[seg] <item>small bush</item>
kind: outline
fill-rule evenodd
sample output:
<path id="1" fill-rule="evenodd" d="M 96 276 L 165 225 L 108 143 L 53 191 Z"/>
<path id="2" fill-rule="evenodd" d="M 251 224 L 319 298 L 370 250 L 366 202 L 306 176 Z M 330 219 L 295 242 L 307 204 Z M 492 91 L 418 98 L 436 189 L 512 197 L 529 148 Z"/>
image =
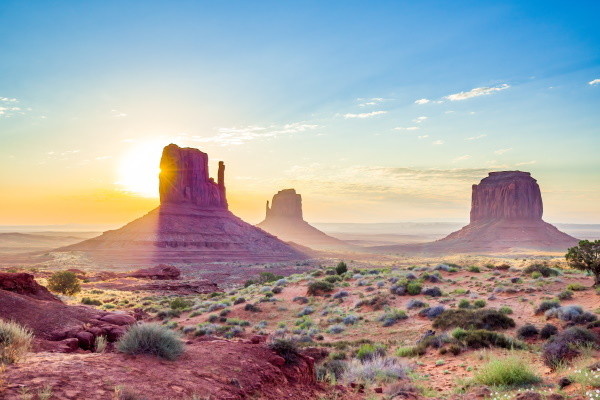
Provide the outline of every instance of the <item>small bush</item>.
<path id="1" fill-rule="evenodd" d="M 271 292 L 274 294 L 278 294 L 282 292 L 283 290 L 284 289 L 280 286 L 276 286 L 272 288 Z"/>
<path id="2" fill-rule="evenodd" d="M 474 349 L 488 348 L 495 347 L 509 349 L 522 349 L 526 347 L 522 342 L 516 341 L 509 337 L 499 333 L 487 330 L 480 329 L 476 330 L 465 330 L 461 328 L 458 328 L 452 331 L 451 335 L 467 348 Z"/>
<path id="3" fill-rule="evenodd" d="M 19 361 L 26 353 L 30 351 L 33 339 L 33 335 L 31 331 L 15 322 L 9 322 L 0 320 L 0 364 L 10 364 Z"/>
<path id="4" fill-rule="evenodd" d="M 531 324 L 527 324 L 522 326 L 517 330 L 517 337 L 522 339 L 527 338 L 535 337 L 539 334 L 539 330 L 533 325 Z"/>
<path id="5" fill-rule="evenodd" d="M 386 355 L 386 350 L 385 346 L 378 344 L 373 344 L 368 343 L 361 345 L 356 354 L 356 358 L 363 362 L 378 357 L 382 357 Z"/>
<path id="6" fill-rule="evenodd" d="M 268 344 L 269 348 L 283 358 L 284 358 L 287 364 L 294 364 L 298 361 L 299 353 L 296 343 L 291 340 L 287 339 L 275 339 Z"/>
<path id="7" fill-rule="evenodd" d="M 332 283 L 324 281 L 314 281 L 316 282 L 311 282 L 308 286 L 307 294 L 315 296 L 321 293 L 326 293 L 334 291 L 334 287 Z"/>
<path id="8" fill-rule="evenodd" d="M 350 296 L 348 295 L 350 294 L 346 291 L 342 291 L 344 290 L 341 291 L 336 293 L 332 296 L 334 299 L 338 299 L 342 298 Z"/>
<path id="9" fill-rule="evenodd" d="M 437 317 L 442 314 L 445 310 L 444 306 L 440 305 L 437 306 L 424 308 L 419 312 L 419 316 L 426 317 L 430 319 L 433 319 Z"/>
<path id="10" fill-rule="evenodd" d="M 400 320 L 407 319 L 408 317 L 404 311 L 403 310 L 395 309 L 390 309 L 385 312 L 378 320 L 382 322 L 383 322 L 383 326 L 386 327 L 393 325 Z"/>
<path id="11" fill-rule="evenodd" d="M 568 300 L 573 298 L 573 291 L 569 290 L 565 290 L 563 291 L 557 295 L 557 298 L 560 300 Z"/>
<path id="12" fill-rule="evenodd" d="M 476 273 L 480 273 L 481 271 L 479 267 L 475 266 L 470 266 L 468 269 L 469 272 Z"/>
<path id="13" fill-rule="evenodd" d="M 338 334 L 344 331 L 345 329 L 346 328 L 342 325 L 333 325 L 329 327 L 328 332 L 332 334 Z"/>
<path id="14" fill-rule="evenodd" d="M 91 297 L 84 297 L 81 299 L 81 303 L 87 305 L 94 305 L 98 306 L 102 305 L 102 302 L 100 300 L 89 298 Z"/>
<path id="15" fill-rule="evenodd" d="M 248 303 L 244 306 L 244 310 L 247 311 L 254 312 L 258 312 L 262 311 L 259 307 L 253 304 Z"/>
<path id="16" fill-rule="evenodd" d="M 131 326 L 120 339 L 117 344 L 117 349 L 121 352 L 128 354 L 148 354 L 169 360 L 176 360 L 184 351 L 184 344 L 176 333 L 161 325 L 150 323 L 144 323 Z"/>
<path id="17" fill-rule="evenodd" d="M 503 313 L 501 314 L 509 315 L 513 313 L 513 311 L 510 307 L 506 306 L 502 306 L 501 308 L 500 306 L 499 312 Z"/>
<path id="18" fill-rule="evenodd" d="M 433 297 L 438 297 L 442 296 L 442 291 L 437 287 L 433 287 L 431 288 L 427 288 L 422 291 L 422 294 Z"/>
<path id="19" fill-rule="evenodd" d="M 490 309 L 471 310 L 457 309 L 453 309 L 445 311 L 436 318 L 433 323 L 433 327 L 437 329 L 447 329 L 455 327 L 460 327 L 464 329 L 483 329 L 490 330 L 511 328 L 515 326 L 514 320 L 496 310 Z"/>
<path id="20" fill-rule="evenodd" d="M 348 268 L 345 262 L 341 261 L 337 264 L 335 270 L 338 275 L 342 275 L 346 273 L 348 270 Z"/>
<path id="21" fill-rule="evenodd" d="M 546 312 L 546 311 L 551 309 L 560 307 L 560 305 L 557 300 L 554 300 L 550 301 L 543 301 L 538 307 L 535 311 L 535 314 L 538 315 Z"/>
<path id="22" fill-rule="evenodd" d="M 583 328 L 577 327 L 571 327 L 555 335 L 543 346 L 542 351 L 543 360 L 546 365 L 553 369 L 557 368 L 580 354 L 578 347 L 589 345 L 597 347 L 600 342 L 600 338 L 593 332 Z"/>
<path id="23" fill-rule="evenodd" d="M 495 386 L 520 386 L 538 383 L 541 379 L 537 377 L 529 365 L 520 356 L 509 356 L 502 358 L 493 360 L 482 366 L 474 376 L 474 381 L 482 385 Z"/>
<path id="24" fill-rule="evenodd" d="M 486 304 L 485 300 L 481 299 L 480 299 L 473 301 L 473 306 L 476 308 L 483 308 L 487 305 Z"/>
<path id="25" fill-rule="evenodd" d="M 186 300 L 182 298 L 174 298 L 170 303 L 170 305 L 171 309 L 176 310 L 182 310 L 190 307 L 194 304 L 192 301 Z"/>
<path id="26" fill-rule="evenodd" d="M 413 299 L 409 300 L 406 306 L 407 309 L 421 308 L 427 306 L 425 305 L 427 304 L 422 301 L 416 299 Z"/>
<path id="27" fill-rule="evenodd" d="M 71 296 L 81 291 L 79 280 L 73 272 L 69 271 L 59 271 L 52 274 L 48 281 L 48 287 L 51 291 L 59 293 L 66 295 Z"/>
<path id="28" fill-rule="evenodd" d="M 577 283 L 572 283 L 566 286 L 567 291 L 568 290 L 573 291 L 583 291 L 587 289 L 587 287 L 581 284 Z"/>
<path id="29" fill-rule="evenodd" d="M 555 276 L 559 275 L 558 271 L 547 266 L 548 265 L 542 264 L 531 264 L 522 271 L 526 274 L 530 274 L 537 273 L 545 277 Z"/>
<path id="30" fill-rule="evenodd" d="M 411 295 L 418 295 L 421 293 L 422 287 L 419 283 L 412 281 L 414 282 L 409 282 L 406 286 L 406 292 Z"/>
<path id="31" fill-rule="evenodd" d="M 558 333 L 558 328 L 555 326 L 551 324 L 546 324 L 540 331 L 540 337 L 545 340 L 550 338 Z"/>
<path id="32" fill-rule="evenodd" d="M 345 325 L 351 325 L 355 324 L 358 320 L 358 317 L 354 315 L 349 315 L 345 317 L 344 317 L 342 321 Z"/>
<path id="33" fill-rule="evenodd" d="M 467 309 L 471 308 L 471 304 L 469 300 L 465 299 L 461 299 L 458 304 L 458 307 L 461 309 Z"/>
<path id="34" fill-rule="evenodd" d="M 348 383 L 352 382 L 361 383 L 388 382 L 392 382 L 401 379 L 406 378 L 409 369 L 406 365 L 395 358 L 385 357 L 377 357 L 372 359 L 361 362 L 360 360 L 354 359 L 346 364 L 346 368 L 341 377 L 343 381 Z"/>

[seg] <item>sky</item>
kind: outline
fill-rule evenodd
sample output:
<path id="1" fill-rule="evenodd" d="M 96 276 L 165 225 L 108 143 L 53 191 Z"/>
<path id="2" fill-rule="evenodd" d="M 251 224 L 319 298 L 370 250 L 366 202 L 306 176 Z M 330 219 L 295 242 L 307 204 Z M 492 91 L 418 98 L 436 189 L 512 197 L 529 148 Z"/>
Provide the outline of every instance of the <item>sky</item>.
<path id="1" fill-rule="evenodd" d="M 226 163 L 226 183 L 231 211 L 252 224 L 264 218 L 264 205 L 279 189 L 295 188 L 303 197 L 305 219 L 311 222 L 468 221 L 471 187 L 492 171 L 516 169 L 531 172 L 541 186 L 547 222 L 600 223 L 600 23 L 599 1 L 272 1 L 1 1 L 0 11 L 0 225 L 86 224 L 121 225 L 158 206 L 158 165 L 162 147 L 170 143 L 198 148 L 209 154 L 212 176 L 220 159 Z"/>

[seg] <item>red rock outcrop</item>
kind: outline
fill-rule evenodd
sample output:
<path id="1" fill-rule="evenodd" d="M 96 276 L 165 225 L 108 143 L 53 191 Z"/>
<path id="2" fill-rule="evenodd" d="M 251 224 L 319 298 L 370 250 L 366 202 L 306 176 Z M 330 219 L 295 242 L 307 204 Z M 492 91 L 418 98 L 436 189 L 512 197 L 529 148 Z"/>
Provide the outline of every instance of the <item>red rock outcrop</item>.
<path id="1" fill-rule="evenodd" d="M 0 290 L 8 291 L 12 292 L 39 300 L 54 301 L 58 302 L 61 301 L 47 289 L 36 282 L 33 275 L 25 273 L 4 273 L 0 272 Z"/>
<path id="2" fill-rule="evenodd" d="M 472 203 L 470 215 L 471 224 L 479 221 L 502 220 L 542 220 L 543 209 L 541 192 L 536 180 L 528 172 L 514 171 L 492 172 L 478 184 L 472 186 Z"/>
<path id="3" fill-rule="evenodd" d="M 3 288 L 9 289 L 0 289 L 0 319 L 15 321 L 32 330 L 38 341 L 62 342 L 57 346 L 48 346 L 64 350 L 72 348 L 73 341 L 67 339 L 77 339 L 78 346 L 86 350 L 93 348 L 95 337 L 100 336 L 106 336 L 109 342 L 114 342 L 124 333 L 126 326 L 135 323 L 135 318 L 126 314 L 119 314 L 106 312 L 83 306 L 68 306 L 53 296 L 48 299 L 46 295 L 40 296 L 40 294 L 48 291 L 33 281 L 36 285 L 31 285 L 32 276 L 28 274 L 14 273 L 2 273 Z M 34 286 L 35 290 L 23 289 L 23 282 L 28 282 L 30 288 Z M 19 286 L 20 290 L 10 290 Z M 45 348 L 42 342 L 38 347 Z"/>
<path id="4" fill-rule="evenodd" d="M 135 271 L 123 274 L 122 275 L 126 277 L 130 277 L 143 279 L 162 280 L 175 280 L 179 278 L 182 272 L 177 268 L 173 266 L 165 265 L 162 264 L 155 267 L 147 268 L 143 269 L 139 269 Z"/>
<path id="5" fill-rule="evenodd" d="M 257 226 L 285 241 L 297 243 L 301 245 L 317 249 L 326 250 L 352 250 L 352 246 L 340 240 L 326 234 L 312 226 L 303 219 L 302 200 L 301 195 L 296 193 L 295 189 L 284 189 L 274 195 L 270 207 L 268 200 L 266 206 L 266 213 L 265 220 L 258 224 Z"/>
<path id="6" fill-rule="evenodd" d="M 108 231 L 99 236 L 74 245 L 61 248 L 56 251 L 82 251 L 92 258 L 94 262 L 122 266 L 183 263 L 194 264 L 205 262 L 271 262 L 307 259 L 306 255 L 268 233 L 243 221 L 231 213 L 227 208 L 226 192 L 224 182 L 224 163 L 219 163 L 218 182 L 214 182 L 208 175 L 208 156 L 197 149 L 182 148 L 172 144 L 165 147 L 161 161 L 160 187 L 161 205 L 144 216 L 114 231 Z"/>
<path id="7" fill-rule="evenodd" d="M 426 244 L 383 246 L 373 248 L 379 252 L 393 252 L 446 254 L 457 253 L 479 253 L 483 254 L 496 253 L 526 253 L 533 251 L 565 252 L 569 247 L 577 244 L 578 240 L 542 220 L 543 206 L 541 192 L 536 180 L 531 177 L 530 173 L 518 171 L 505 171 L 501 172 L 492 172 L 477 185 L 472 186 L 472 204 L 470 216 L 470 224 L 440 240 Z"/>
<path id="8" fill-rule="evenodd" d="M 164 148 L 160 162 L 159 189 L 161 204 L 176 204 L 187 203 L 203 208 L 214 208 L 227 209 L 227 204 L 224 180 L 224 171 L 225 167 L 223 162 L 219 162 L 218 179 L 217 184 L 209 176 L 208 155 L 200 150 L 192 148 L 181 148 L 173 143 Z"/>

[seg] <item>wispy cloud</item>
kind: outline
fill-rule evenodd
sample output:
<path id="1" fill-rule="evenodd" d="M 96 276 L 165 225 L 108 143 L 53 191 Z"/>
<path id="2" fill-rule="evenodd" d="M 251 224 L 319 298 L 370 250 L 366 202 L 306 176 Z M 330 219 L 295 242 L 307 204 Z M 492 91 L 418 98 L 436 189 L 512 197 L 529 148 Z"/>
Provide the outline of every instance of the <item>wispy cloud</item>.
<path id="1" fill-rule="evenodd" d="M 15 114 L 24 114 L 23 109 L 15 105 L 19 102 L 16 98 L 0 97 L 0 117 L 9 117 Z"/>
<path id="2" fill-rule="evenodd" d="M 464 100 L 476 97 L 487 95 L 510 88 L 509 84 L 503 84 L 498 86 L 492 87 L 483 87 L 475 88 L 469 91 L 465 92 L 461 92 L 445 96 L 445 99 L 452 101 L 457 101 Z"/>
<path id="3" fill-rule="evenodd" d="M 444 143 L 444 141 L 442 140 L 437 140 L 432 143 L 434 145 L 443 145 Z"/>
<path id="4" fill-rule="evenodd" d="M 471 155 L 465 155 L 457 157 L 452 160 L 453 163 L 462 161 L 467 160 L 471 158 Z"/>
<path id="5" fill-rule="evenodd" d="M 530 165 L 535 164 L 538 162 L 534 160 L 531 161 L 521 162 L 514 164 L 517 166 Z"/>
<path id="6" fill-rule="evenodd" d="M 590 85 L 600 85 L 600 79 L 595 79 L 589 82 L 587 83 Z"/>
<path id="7" fill-rule="evenodd" d="M 376 111 L 364 113 L 350 113 L 344 114 L 344 118 L 349 119 L 361 119 L 370 118 L 375 116 L 382 115 L 387 113 L 387 111 L 379 110 L 380 111 Z"/>
<path id="8" fill-rule="evenodd" d="M 469 137 L 464 140 L 470 141 L 477 140 L 478 140 L 487 136 L 487 134 L 480 134 L 480 135 Z"/>
<path id="9" fill-rule="evenodd" d="M 229 128 L 225 127 L 221 127 L 217 129 L 218 133 L 215 135 L 206 137 L 202 136 L 191 136 L 192 141 L 206 143 L 215 143 L 223 146 L 232 145 L 240 145 L 253 140 L 257 139 L 274 138 L 283 135 L 308 131 L 318 129 L 319 125 L 303 123 L 292 123 L 283 125 L 274 125 L 267 127 L 256 126 L 236 127 Z"/>
<path id="10" fill-rule="evenodd" d="M 420 127 L 416 126 L 410 126 L 408 127 L 398 127 L 394 128 L 394 130 L 403 131 L 415 131 L 420 129 Z"/>
<path id="11" fill-rule="evenodd" d="M 421 116 L 416 118 L 412 121 L 415 123 L 421 123 L 427 120 L 429 118 L 426 116 Z"/>
<path id="12" fill-rule="evenodd" d="M 499 149 L 493 152 L 496 153 L 494 154 L 500 155 L 504 154 L 512 150 L 512 148 L 505 148 L 503 149 Z"/>
<path id="13" fill-rule="evenodd" d="M 123 118 L 127 116 L 127 114 L 115 109 L 112 109 L 111 112 L 111 116 L 115 118 Z"/>
<path id="14" fill-rule="evenodd" d="M 381 103 L 388 100 L 388 99 L 387 99 L 379 97 L 375 98 L 358 98 L 357 100 L 359 103 L 359 107 L 364 107 L 373 106 Z"/>
<path id="15" fill-rule="evenodd" d="M 424 139 L 429 137 L 429 135 L 428 134 L 424 135 L 418 136 L 418 139 Z"/>
<path id="16" fill-rule="evenodd" d="M 417 104 L 421 105 L 426 104 L 430 102 L 430 100 L 425 98 L 422 98 L 417 100 L 416 99 L 415 104 Z"/>

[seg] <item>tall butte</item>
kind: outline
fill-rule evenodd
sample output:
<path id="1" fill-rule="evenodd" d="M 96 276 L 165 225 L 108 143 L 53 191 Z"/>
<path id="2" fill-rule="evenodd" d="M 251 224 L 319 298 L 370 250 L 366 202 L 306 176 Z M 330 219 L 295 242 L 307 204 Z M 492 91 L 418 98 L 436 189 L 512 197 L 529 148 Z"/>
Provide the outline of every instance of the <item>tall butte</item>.
<path id="1" fill-rule="evenodd" d="M 209 176 L 208 155 L 195 148 L 181 148 L 173 143 L 164 148 L 160 162 L 161 171 L 159 177 L 160 206 L 142 217 L 131 222 L 119 229 L 105 232 L 99 236 L 56 251 L 83 251 L 97 261 L 129 265 L 156 263 L 185 263 L 233 261 L 248 262 L 262 262 L 296 260 L 308 258 L 304 254 L 270 234 L 241 220 L 228 210 L 223 162 L 219 163 L 217 183 Z"/>
<path id="2" fill-rule="evenodd" d="M 256 226 L 259 227 L 283 240 L 297 243 L 309 247 L 323 250 L 346 249 L 351 249 L 352 246 L 343 241 L 327 235 L 311 225 L 303 219 L 302 198 L 300 194 L 296 193 L 295 189 L 284 189 L 274 195 L 270 207 L 268 200 L 266 204 L 266 215 L 264 220 Z"/>
<path id="3" fill-rule="evenodd" d="M 472 196 L 470 216 L 470 223 L 461 229 L 437 241 L 412 247 L 426 253 L 517 253 L 530 250 L 565 252 L 569 247 L 577 244 L 577 239 L 560 231 L 554 226 L 542 220 L 543 206 L 540 188 L 537 182 L 528 172 L 516 171 L 504 171 L 502 172 L 491 172 L 478 184 L 472 185 Z M 407 252 L 412 250 L 406 245 Z"/>

